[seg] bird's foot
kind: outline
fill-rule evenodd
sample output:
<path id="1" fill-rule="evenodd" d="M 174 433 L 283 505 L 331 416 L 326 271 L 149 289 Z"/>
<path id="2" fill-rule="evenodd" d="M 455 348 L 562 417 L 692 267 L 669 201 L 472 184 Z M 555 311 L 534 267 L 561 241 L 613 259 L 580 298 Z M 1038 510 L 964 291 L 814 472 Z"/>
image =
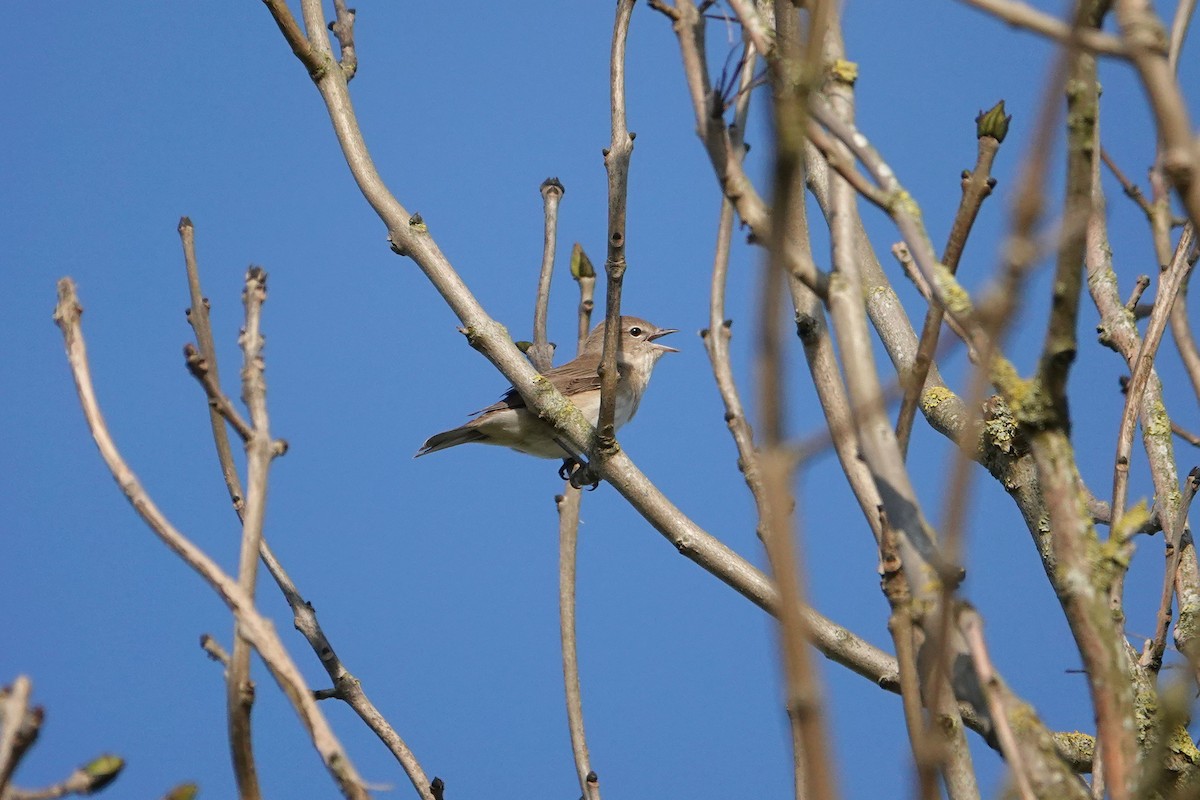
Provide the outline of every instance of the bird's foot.
<path id="1" fill-rule="evenodd" d="M 588 463 L 579 459 L 569 458 L 564 460 L 559 472 L 560 478 L 568 481 L 573 488 L 580 489 L 585 486 L 589 486 L 589 490 L 595 490 L 599 484 L 599 477 L 595 475 Z"/>

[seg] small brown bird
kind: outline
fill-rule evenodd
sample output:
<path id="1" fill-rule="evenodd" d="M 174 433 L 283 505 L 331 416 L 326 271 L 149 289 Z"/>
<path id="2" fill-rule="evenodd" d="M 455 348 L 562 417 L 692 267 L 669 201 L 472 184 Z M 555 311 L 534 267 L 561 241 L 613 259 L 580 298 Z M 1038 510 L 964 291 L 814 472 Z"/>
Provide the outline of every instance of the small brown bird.
<path id="1" fill-rule="evenodd" d="M 558 442 L 554 429 L 526 407 L 524 400 L 515 389 L 510 389 L 498 402 L 474 414 L 475 418 L 462 426 L 431 436 L 416 453 L 414 458 L 468 442 L 498 445 L 539 457 L 571 459 L 575 456 Z M 663 329 L 636 317 L 622 316 L 617 360 L 618 368 L 617 394 L 614 425 L 618 429 L 634 416 L 648 384 L 654 366 L 663 353 L 679 351 L 656 341 L 678 329 Z M 570 361 L 543 374 L 561 394 L 573 402 L 593 426 L 597 425 L 600 403 L 600 378 L 598 373 L 602 355 L 605 325 L 602 321 L 589 335 L 579 355 Z"/>

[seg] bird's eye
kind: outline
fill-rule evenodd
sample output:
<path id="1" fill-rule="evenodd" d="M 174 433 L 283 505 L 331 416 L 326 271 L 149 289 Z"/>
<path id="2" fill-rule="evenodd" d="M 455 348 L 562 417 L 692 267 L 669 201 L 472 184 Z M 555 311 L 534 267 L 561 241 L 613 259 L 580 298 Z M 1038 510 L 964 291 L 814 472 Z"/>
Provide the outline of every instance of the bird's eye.
<path id="1" fill-rule="evenodd" d="M 638 326 L 634 326 L 629 331 L 630 335 L 635 337 L 639 337 L 643 334 L 643 329 Z"/>

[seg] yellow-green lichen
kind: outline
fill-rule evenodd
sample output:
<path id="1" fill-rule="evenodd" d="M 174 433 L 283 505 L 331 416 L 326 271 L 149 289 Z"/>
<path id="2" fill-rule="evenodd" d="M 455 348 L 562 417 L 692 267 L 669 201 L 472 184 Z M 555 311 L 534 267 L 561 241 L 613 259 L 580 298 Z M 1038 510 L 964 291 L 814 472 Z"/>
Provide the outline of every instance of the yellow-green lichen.
<path id="1" fill-rule="evenodd" d="M 887 197 L 885 201 L 886 207 L 894 214 L 908 216 L 918 220 L 921 218 L 920 206 L 908 192 L 902 188 L 895 188 Z"/>
<path id="2" fill-rule="evenodd" d="M 1167 740 L 1167 748 L 1172 752 L 1184 757 L 1189 762 L 1194 765 L 1200 764 L 1200 751 L 1191 738 L 1186 728 L 1181 725 L 1173 728 Z"/>
<path id="3" fill-rule="evenodd" d="M 1141 499 L 1133 508 L 1127 510 L 1121 515 L 1118 526 L 1114 532 L 1114 538 L 1120 541 L 1124 541 L 1130 538 L 1150 520 L 1151 516 L 1145 499 Z"/>
<path id="4" fill-rule="evenodd" d="M 1022 379 L 1012 363 L 1002 358 L 995 358 L 991 368 L 991 379 L 1008 405 L 1014 418 L 1024 425 L 1043 429 L 1051 420 L 1051 403 L 1038 379 Z"/>
<path id="5" fill-rule="evenodd" d="M 953 315 L 961 317 L 972 315 L 974 308 L 969 294 L 944 264 L 939 263 L 934 266 L 934 279 L 948 311 Z"/>
<path id="6" fill-rule="evenodd" d="M 983 429 L 983 444 L 1006 454 L 1011 454 L 1016 450 L 1015 443 L 1018 436 L 1015 421 L 1011 414 L 1006 413 L 985 419 Z"/>
<path id="7" fill-rule="evenodd" d="M 1147 436 L 1154 438 L 1169 438 L 1171 434 L 1171 424 L 1169 416 L 1160 398 L 1156 397 L 1153 402 L 1145 403 L 1143 409 L 1145 415 L 1143 419 Z"/>
<path id="8" fill-rule="evenodd" d="M 858 75 L 858 63 L 840 58 L 834 61 L 830 66 L 830 73 L 833 78 L 847 84 L 852 85 L 856 82 Z"/>
<path id="9" fill-rule="evenodd" d="M 1055 740 L 1060 743 L 1060 748 L 1069 750 L 1083 758 L 1090 759 L 1094 757 L 1095 745 L 1095 739 L 1092 735 L 1077 731 L 1055 733 Z"/>
<path id="10" fill-rule="evenodd" d="M 936 408 L 944 402 L 954 399 L 954 392 L 943 386 L 934 386 L 925 391 L 921 398 L 922 407 L 924 411 L 929 412 Z"/>

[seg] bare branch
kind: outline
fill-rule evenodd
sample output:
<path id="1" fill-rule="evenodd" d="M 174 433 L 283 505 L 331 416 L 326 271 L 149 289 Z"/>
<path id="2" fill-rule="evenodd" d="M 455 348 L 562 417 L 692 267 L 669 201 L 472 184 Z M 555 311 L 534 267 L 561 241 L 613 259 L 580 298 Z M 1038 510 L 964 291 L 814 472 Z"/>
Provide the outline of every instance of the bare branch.
<path id="1" fill-rule="evenodd" d="M 548 342 L 546 328 L 550 289 L 556 247 L 558 207 L 565 190 L 558 178 L 547 178 L 540 186 L 544 207 L 544 240 L 542 261 L 535 304 L 533 332 L 533 343 L 527 354 L 536 369 L 540 372 L 545 372 L 552 366 L 553 348 Z"/>
<path id="2" fill-rule="evenodd" d="M 191 304 L 186 313 L 196 337 L 198 353 L 184 349 L 189 370 L 199 380 L 209 399 L 209 415 L 220 466 L 234 508 L 240 519 L 244 508 L 244 496 L 224 420 L 234 426 L 244 441 L 250 437 L 250 425 L 243 421 L 232 404 L 220 389 L 220 381 L 209 311 L 211 305 L 202 293 L 195 247 L 195 232 L 191 219 L 185 216 L 181 218 L 178 228 L 184 253 Z"/>
<path id="3" fill-rule="evenodd" d="M 412 751 L 366 695 L 361 683 L 344 665 L 320 625 L 313 605 L 306 601 L 263 537 L 260 543 L 261 558 L 292 610 L 294 627 L 303 635 L 333 682 L 333 688 L 322 692 L 323 697 L 335 697 L 347 703 L 390 750 L 423 798 L 430 800 L 428 779 Z M 189 370 L 197 377 L 209 398 L 210 413 L 219 461 L 239 520 L 243 520 L 244 502 L 241 485 L 223 421 L 228 420 L 245 440 L 249 440 L 252 433 L 250 425 L 243 420 L 219 386 L 216 354 L 208 318 L 208 303 L 201 291 L 198 265 L 194 250 L 194 231 L 186 216 L 180 226 L 192 299 L 189 320 L 193 325 L 201 351 L 185 348 Z"/>
<path id="4" fill-rule="evenodd" d="M 582 692 L 578 664 L 576 618 L 577 552 L 578 532 L 582 492 L 568 480 L 561 495 L 556 496 L 555 501 L 559 517 L 559 596 L 561 644 L 566 705 L 572 749 L 583 800 L 600 800 L 599 784 L 591 765 L 587 743 L 582 705 Z M 579 286 L 580 297 L 576 353 L 581 351 L 588 335 L 595 278 L 591 265 L 580 245 L 575 244 L 572 260 L 572 274 Z"/>
<path id="5" fill-rule="evenodd" d="M 340 58 L 339 62 L 347 81 L 351 81 L 356 73 L 358 64 L 353 35 L 356 11 L 346 6 L 345 0 L 334 0 L 335 14 L 335 19 L 329 23 L 328 29 L 334 33 L 339 43 Z"/>
<path id="6" fill-rule="evenodd" d="M 212 660 L 228 667 L 230 659 L 228 653 L 214 637 L 206 633 L 201 636 L 200 641 L 201 647 Z"/>
<path id="7" fill-rule="evenodd" d="M 987 115 L 997 115 L 1003 121 L 984 127 L 981 123 L 987 118 L 982 110 L 976 119 L 977 133 L 977 162 L 970 172 L 964 171 L 961 182 L 962 195 L 941 261 L 951 274 L 955 274 L 968 236 L 985 199 L 990 195 L 996 181 L 991 176 L 991 169 L 1007 128 L 1009 118 L 1004 117 L 1004 103 L 1002 99 Z M 931 302 L 927 311 L 919 342 L 913 371 L 907 378 L 896 427 L 896 431 L 902 456 L 906 458 L 919 397 L 924 388 L 930 365 L 937 350 L 941 327 L 945 314 L 942 307 Z"/>
<path id="8" fill-rule="evenodd" d="M 1184 549 L 1184 541 L 1169 540 L 1166 544 L 1166 566 L 1159 606 L 1156 617 L 1155 633 L 1152 641 L 1139 662 L 1156 674 L 1161 669 L 1163 654 L 1165 650 L 1167 633 L 1171 618 L 1171 602 L 1174 596 L 1174 588 Z M 1175 525 L 1171 526 L 1173 531 L 1182 533 L 1185 528 L 1187 516 L 1200 484 L 1200 467 L 1192 469 L 1184 483 L 1178 518 Z"/>
<path id="9" fill-rule="evenodd" d="M 997 691 L 999 680 L 990 660 L 982 634 L 982 621 L 974 610 L 967 610 L 962 613 L 960 623 L 969 646 L 973 662 L 986 696 L 992 719 L 997 722 L 997 734 L 1006 760 L 1015 778 L 1023 800 L 1035 800 L 1035 795 L 1025 762 Z"/>
<path id="10" fill-rule="evenodd" d="M 560 625 L 565 693 L 570 737 L 575 764 L 584 800 L 600 800 L 598 782 L 589 781 L 589 776 L 593 776 L 585 731 L 577 649 L 575 603 L 577 538 L 582 491 L 568 484 L 562 494 L 555 497 L 559 518 L 559 537 L 560 547 L 559 588 Z"/>
<path id="11" fill-rule="evenodd" d="M 1121 35 L 1147 94 L 1163 144 L 1162 157 L 1163 172 L 1176 190 L 1193 224 L 1200 225 L 1200 181 L 1195 178 L 1200 172 L 1200 144 L 1195 139 L 1186 104 L 1172 64 L 1168 60 L 1167 35 L 1149 0 L 1118 0 L 1115 4 Z"/>
<path id="12" fill-rule="evenodd" d="M 1048 37 L 1062 44 L 1081 48 L 1098 54 L 1128 58 L 1128 50 L 1124 42 L 1117 38 L 1094 29 L 1082 29 L 1072 26 L 1053 16 L 1017 0 L 960 0 L 965 3 L 988 13 L 1012 26 L 1024 28 Z"/>
<path id="13" fill-rule="evenodd" d="M 154 503 L 119 453 L 103 419 L 94 392 L 80 323 L 81 311 L 73 281 L 65 277 L 59 283 L 59 298 L 54 319 L 63 332 L 69 362 L 85 417 L 101 455 L 118 484 L 138 513 L 160 539 L 211 586 L 234 614 L 241 634 L 257 649 L 273 676 L 298 713 L 326 767 L 344 795 L 349 798 L 367 798 L 367 792 L 348 755 L 332 731 L 306 686 L 303 677 L 277 636 L 271 623 L 258 613 L 251 598 L 212 559 L 174 528 Z"/>
<path id="14" fill-rule="evenodd" d="M 1160 277 L 1154 308 L 1133 367 L 1118 434 L 1118 443 L 1115 463 L 1112 507 L 1114 516 L 1113 527 L 1119 529 L 1125 506 L 1128 482 L 1128 470 L 1134 432 L 1139 414 L 1143 411 L 1144 395 L 1152 372 L 1155 355 L 1170 318 L 1177 294 L 1192 266 L 1188 258 L 1195 239 L 1195 227 L 1189 224 L 1184 230 L 1177 245 L 1175 255 L 1167 269 Z"/>
<path id="15" fill-rule="evenodd" d="M 616 446 L 614 419 L 617 400 L 617 357 L 621 334 L 620 315 L 621 295 L 626 265 L 626 212 L 629 168 L 634 137 L 628 130 L 626 123 L 625 92 L 625 49 L 634 0 L 618 0 L 610 58 L 610 88 L 611 142 L 603 154 L 608 177 L 608 238 L 606 268 L 607 282 L 604 348 L 599 373 L 601 380 L 601 397 L 594 453 L 604 459 Z"/>
<path id="16" fill-rule="evenodd" d="M 12 775 L 26 750 L 36 737 L 40 724 L 41 713 L 34 715 L 29 706 L 29 702 L 32 692 L 32 682 L 27 676 L 19 675 L 11 685 L 0 688 L 0 795 L 4 795 Z"/>

